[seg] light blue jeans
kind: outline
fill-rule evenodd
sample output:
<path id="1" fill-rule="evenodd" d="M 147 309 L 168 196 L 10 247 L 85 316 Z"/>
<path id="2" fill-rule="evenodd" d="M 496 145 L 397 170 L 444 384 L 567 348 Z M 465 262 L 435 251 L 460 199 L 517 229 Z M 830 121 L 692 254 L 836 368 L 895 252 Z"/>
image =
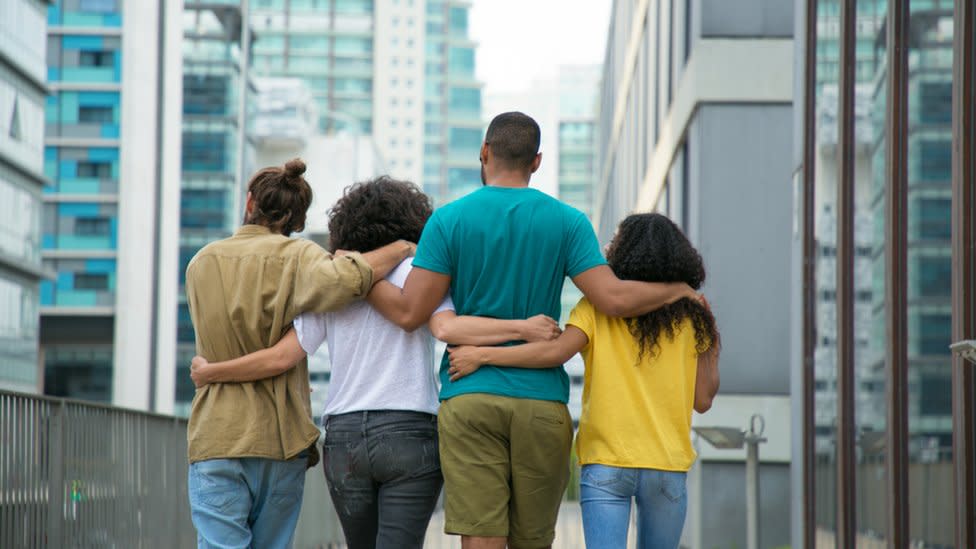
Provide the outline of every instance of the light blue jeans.
<path id="1" fill-rule="evenodd" d="M 251 548 L 288 549 L 291 545 L 302 502 L 307 464 L 306 456 L 285 461 L 260 458 L 214 459 L 192 463 L 189 468 L 188 487 L 192 521 L 197 530 L 198 549 L 247 549 Z"/>
<path id="2" fill-rule="evenodd" d="M 687 509 L 686 473 L 647 469 L 613 467 L 597 464 L 589 464 L 582 467 L 580 481 L 580 496 L 585 540 L 587 549 L 625 549 L 631 510 L 631 500 L 636 498 L 637 510 L 637 548 L 642 549 L 673 549 L 678 547 Z"/>

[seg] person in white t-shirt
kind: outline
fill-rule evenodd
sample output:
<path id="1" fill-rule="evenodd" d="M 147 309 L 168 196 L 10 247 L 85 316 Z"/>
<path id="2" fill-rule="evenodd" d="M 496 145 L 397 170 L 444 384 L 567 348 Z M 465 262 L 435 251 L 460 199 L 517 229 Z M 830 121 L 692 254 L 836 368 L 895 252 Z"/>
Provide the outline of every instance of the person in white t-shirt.
<path id="1" fill-rule="evenodd" d="M 216 382 L 242 382 L 280 375 L 326 342 L 333 368 L 323 418 L 325 429 L 323 469 L 350 549 L 420 547 L 443 483 L 440 467 L 436 415 L 439 403 L 431 334 L 450 344 L 491 345 L 514 340 L 535 341 L 552 339 L 561 333 L 556 322 L 542 314 L 527 320 L 504 320 L 456 315 L 449 296 L 438 306 L 427 325 L 408 333 L 388 320 L 365 301 L 356 302 L 339 311 L 325 314 L 301 314 L 276 346 L 229 361 L 210 363 L 203 357 L 194 357 L 190 372 L 197 387 Z M 417 241 L 432 210 L 430 199 L 413 184 L 382 177 L 349 187 L 329 213 L 330 252 L 342 254 L 342 250 L 373 249 L 398 240 Z M 407 259 L 385 278 L 401 289 L 412 267 L 412 258 Z"/>

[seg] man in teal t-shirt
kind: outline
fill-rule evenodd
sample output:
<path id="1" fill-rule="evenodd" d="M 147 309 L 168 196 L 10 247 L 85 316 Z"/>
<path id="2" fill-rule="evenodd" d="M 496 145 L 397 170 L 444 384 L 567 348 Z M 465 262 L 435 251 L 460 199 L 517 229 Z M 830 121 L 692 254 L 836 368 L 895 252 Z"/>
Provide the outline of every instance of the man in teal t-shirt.
<path id="1" fill-rule="evenodd" d="M 376 284 L 368 301 L 385 316 L 408 331 L 424 324 L 449 289 L 458 314 L 521 320 L 541 313 L 558 319 L 563 282 L 568 275 L 597 309 L 611 316 L 635 317 L 685 297 L 698 297 L 686 284 L 659 284 L 619 280 L 606 264 L 589 220 L 579 211 L 527 186 L 541 162 L 539 127 L 531 117 L 516 112 L 499 114 L 489 125 L 481 151 L 483 188 L 437 210 L 424 228 L 413 266 L 402 291 L 386 281 Z M 440 366 L 441 385 L 439 423 L 441 462 L 445 480 L 446 533 L 462 535 L 463 546 L 547 548 L 552 542 L 559 505 L 567 482 L 572 423 L 566 406 L 569 384 L 562 364 L 548 369 L 522 369 L 502 365 L 484 366 L 472 374 L 451 383 L 446 355 Z"/>

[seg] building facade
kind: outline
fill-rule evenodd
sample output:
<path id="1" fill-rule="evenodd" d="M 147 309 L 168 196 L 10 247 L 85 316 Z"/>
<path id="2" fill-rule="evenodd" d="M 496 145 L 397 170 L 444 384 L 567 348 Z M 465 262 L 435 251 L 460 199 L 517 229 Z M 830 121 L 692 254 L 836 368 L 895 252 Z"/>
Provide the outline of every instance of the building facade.
<path id="1" fill-rule="evenodd" d="M 47 93 L 45 68 L 46 20 L 47 3 L 33 0 L 0 0 L 0 68 L 0 196 L 4 197 L 0 205 L 0 389 L 38 393 L 44 376 L 39 367 L 38 342 L 38 324 L 39 283 L 44 276 L 41 261 L 41 231 L 42 191 L 44 184 L 44 106 Z"/>
<path id="2" fill-rule="evenodd" d="M 793 400 L 793 547 L 913 546 L 922 547 L 972 547 L 976 541 L 976 485 L 974 481 L 974 368 L 949 350 L 951 342 L 976 339 L 976 260 L 973 256 L 976 179 L 973 164 L 976 130 L 971 123 L 976 85 L 976 13 L 971 2 L 946 0 L 796 1 L 796 66 L 806 69 L 794 80 L 798 107 L 795 121 L 794 182 L 792 382 Z"/>
<path id="3" fill-rule="evenodd" d="M 610 241 L 619 222 L 634 211 L 662 211 L 680 225 L 703 257 L 708 276 L 704 289 L 717 318 L 723 341 L 721 361 L 722 386 L 710 412 L 693 416 L 693 425 L 748 428 L 753 413 L 764 417 L 766 442 L 760 447 L 760 546 L 773 547 L 789 544 L 790 377 L 787 365 L 790 347 L 791 176 L 793 41 L 793 10 L 791 4 L 774 0 L 751 0 L 731 3 L 720 0 L 618 0 L 614 3 L 604 67 L 597 134 L 597 184 L 593 200 L 593 219 L 602 243 Z M 696 437 L 699 460 L 688 476 L 689 510 L 682 544 L 695 548 L 746 544 L 744 450 L 718 450 Z"/>
<path id="4" fill-rule="evenodd" d="M 171 276 L 178 278 L 179 290 L 175 314 L 177 319 L 175 369 L 175 412 L 187 413 L 195 391 L 189 373 L 190 362 L 195 353 L 195 336 L 185 296 L 185 272 L 190 259 L 207 243 L 230 236 L 242 220 L 246 182 L 254 167 L 254 150 L 249 133 L 249 117 L 252 113 L 255 91 L 250 72 L 250 30 L 247 26 L 247 1 L 218 3 L 189 0 L 184 3 L 182 24 L 183 42 L 181 167 L 182 171 L 180 201 L 179 266 Z"/>
<path id="5" fill-rule="evenodd" d="M 107 402 L 133 408 L 170 411 L 173 398 L 176 278 L 178 222 L 180 115 L 180 10 L 169 3 L 114 0 L 61 0 L 48 7 L 47 64 L 51 94 L 46 98 L 44 168 L 48 183 L 44 189 L 43 266 L 55 274 L 54 280 L 41 282 L 41 342 L 45 368 L 44 393 Z"/>
<path id="6" fill-rule="evenodd" d="M 298 77 L 306 80 L 318 105 L 320 129 L 326 134 L 339 132 L 372 136 L 392 175 L 418 183 L 440 204 L 476 188 L 480 183 L 478 156 L 481 139 L 481 85 L 474 77 L 474 44 L 468 37 L 467 19 L 470 3 L 465 0 L 254 0 L 250 6 L 251 22 L 258 36 L 254 46 L 254 74 L 269 77 Z"/>

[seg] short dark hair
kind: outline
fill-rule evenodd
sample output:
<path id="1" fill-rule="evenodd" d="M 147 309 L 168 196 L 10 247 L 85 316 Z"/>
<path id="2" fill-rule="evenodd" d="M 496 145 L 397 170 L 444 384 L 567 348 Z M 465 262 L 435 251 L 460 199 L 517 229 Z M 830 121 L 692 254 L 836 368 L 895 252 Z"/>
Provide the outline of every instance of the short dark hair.
<path id="1" fill-rule="evenodd" d="M 541 129 L 534 119 L 521 112 L 507 112 L 498 115 L 492 120 L 486 132 L 485 141 L 495 158 L 504 166 L 510 169 L 528 169 L 538 153 L 541 139 Z"/>
<path id="2" fill-rule="evenodd" d="M 425 225 L 433 211 L 431 200 L 413 183 L 394 179 L 388 176 L 382 176 L 371 180 L 357 183 L 346 188 L 342 196 L 328 212 L 329 250 L 334 253 L 337 249 L 357 251 L 369 251 L 399 240 L 418 241 Z"/>
<path id="3" fill-rule="evenodd" d="M 304 230 L 307 211 L 312 201 L 312 189 L 303 176 L 306 169 L 305 163 L 300 158 L 294 158 L 281 167 L 267 167 L 257 172 L 248 183 L 248 190 L 251 195 L 253 207 L 245 222 L 251 224 L 263 225 L 275 232 L 288 236 L 293 232 Z"/>

